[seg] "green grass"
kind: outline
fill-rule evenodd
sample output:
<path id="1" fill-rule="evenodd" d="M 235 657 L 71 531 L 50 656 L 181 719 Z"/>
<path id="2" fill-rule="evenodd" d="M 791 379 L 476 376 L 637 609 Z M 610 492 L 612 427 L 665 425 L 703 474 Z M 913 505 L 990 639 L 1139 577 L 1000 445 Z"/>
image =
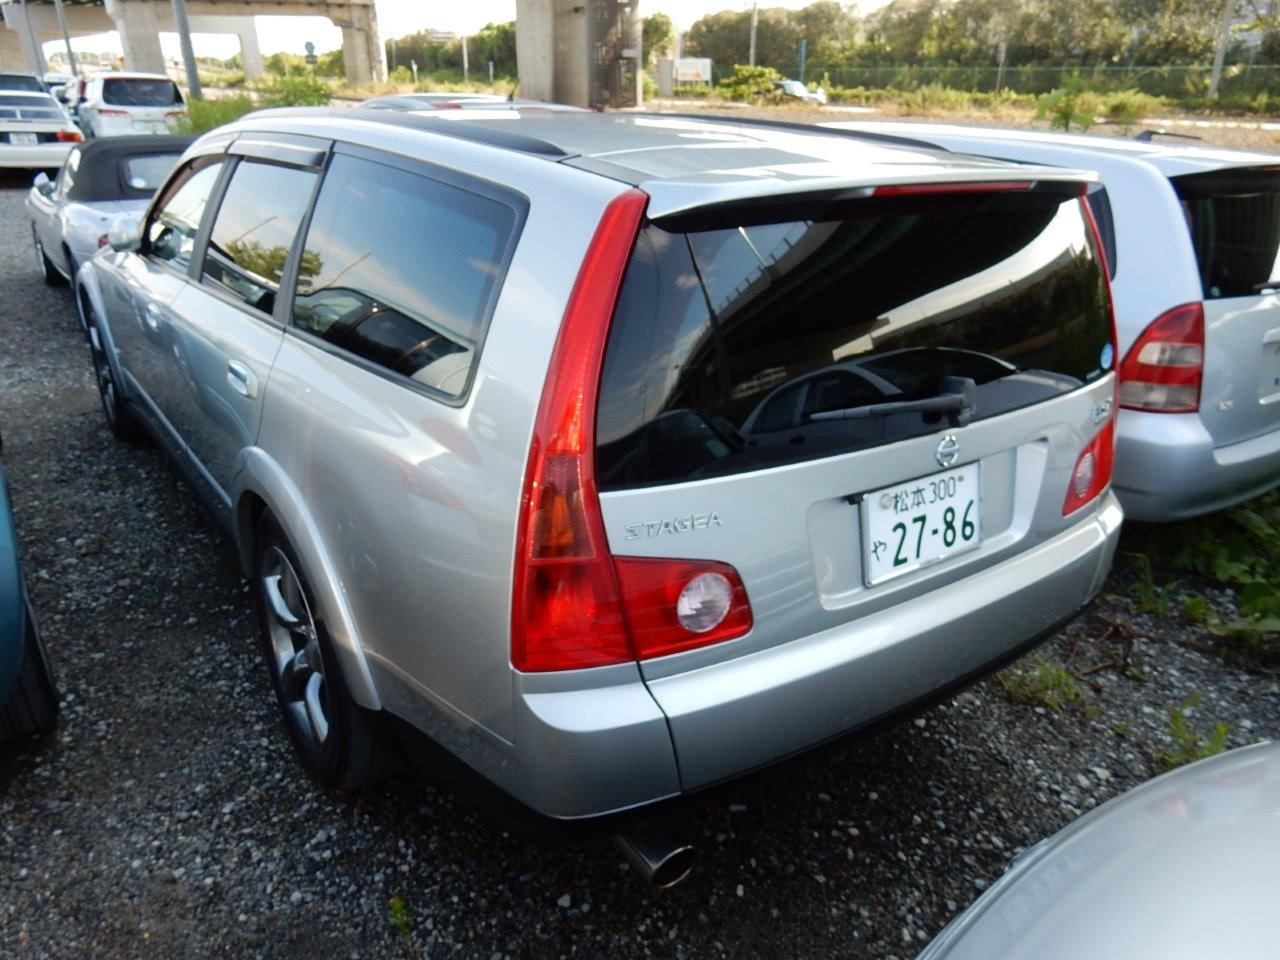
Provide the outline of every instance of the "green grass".
<path id="1" fill-rule="evenodd" d="M 1173 742 L 1173 748 L 1158 755 L 1166 771 L 1222 752 L 1226 745 L 1228 730 L 1226 723 L 1218 722 L 1206 731 L 1198 730 L 1190 721 L 1187 714 L 1201 703 L 1201 697 L 1193 692 L 1178 706 L 1169 709 L 1167 722 L 1169 735 Z"/>
<path id="2" fill-rule="evenodd" d="M 1085 699 L 1085 693 L 1081 685 L 1067 669 L 1053 662 L 1041 654 L 1000 674 L 997 680 L 1007 696 L 1016 703 L 1042 706 L 1052 710 L 1061 710 L 1070 706 L 1081 705 Z"/>

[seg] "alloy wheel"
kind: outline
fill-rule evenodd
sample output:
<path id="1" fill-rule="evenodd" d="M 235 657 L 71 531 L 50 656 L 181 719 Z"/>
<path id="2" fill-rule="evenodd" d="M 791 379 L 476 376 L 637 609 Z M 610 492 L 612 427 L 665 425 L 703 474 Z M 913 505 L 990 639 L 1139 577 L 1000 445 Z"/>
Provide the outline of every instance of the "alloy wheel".
<path id="1" fill-rule="evenodd" d="M 330 732 L 324 667 L 315 624 L 300 578 L 289 559 L 277 546 L 269 546 L 262 556 L 259 575 L 264 597 L 273 668 L 276 672 L 280 694 L 290 721 L 315 751 L 323 750 Z"/>

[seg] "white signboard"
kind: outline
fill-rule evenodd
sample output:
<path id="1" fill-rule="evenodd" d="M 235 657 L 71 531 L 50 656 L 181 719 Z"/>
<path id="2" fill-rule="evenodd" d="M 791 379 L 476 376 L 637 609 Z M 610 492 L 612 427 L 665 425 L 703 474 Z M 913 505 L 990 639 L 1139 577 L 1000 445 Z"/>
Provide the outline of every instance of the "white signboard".
<path id="1" fill-rule="evenodd" d="M 675 82 L 701 82 L 710 83 L 712 79 L 712 60 L 708 58 L 681 58 L 675 61 Z"/>

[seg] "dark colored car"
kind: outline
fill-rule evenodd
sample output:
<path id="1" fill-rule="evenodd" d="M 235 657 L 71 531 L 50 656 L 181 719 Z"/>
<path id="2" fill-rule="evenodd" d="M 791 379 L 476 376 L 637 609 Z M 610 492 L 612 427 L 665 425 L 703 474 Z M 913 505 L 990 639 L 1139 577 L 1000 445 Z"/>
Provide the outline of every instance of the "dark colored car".
<path id="1" fill-rule="evenodd" d="M 56 720 L 58 696 L 22 574 L 5 472 L 0 461 L 0 741 L 8 741 L 50 729 Z"/>

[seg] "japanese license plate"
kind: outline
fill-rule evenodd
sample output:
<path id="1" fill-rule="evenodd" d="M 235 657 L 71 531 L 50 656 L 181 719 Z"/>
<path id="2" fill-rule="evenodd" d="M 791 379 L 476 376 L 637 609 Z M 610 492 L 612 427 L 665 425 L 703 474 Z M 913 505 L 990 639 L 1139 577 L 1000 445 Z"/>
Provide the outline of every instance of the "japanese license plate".
<path id="1" fill-rule="evenodd" d="M 981 538 L 980 464 L 972 463 L 967 465 L 867 493 L 862 499 L 863 560 L 864 580 L 868 587 L 978 547 Z"/>
<path id="2" fill-rule="evenodd" d="M 9 142 L 13 145 L 22 145 L 27 146 L 36 145 L 39 143 L 37 134 L 24 132 L 14 132 L 9 134 Z"/>

